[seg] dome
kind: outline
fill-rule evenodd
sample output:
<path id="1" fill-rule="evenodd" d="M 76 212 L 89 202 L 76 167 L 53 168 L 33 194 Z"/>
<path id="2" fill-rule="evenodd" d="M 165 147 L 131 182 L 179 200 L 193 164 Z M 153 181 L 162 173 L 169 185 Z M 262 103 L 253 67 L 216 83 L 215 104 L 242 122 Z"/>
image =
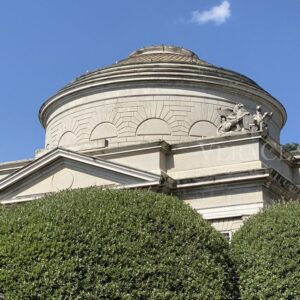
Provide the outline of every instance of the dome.
<path id="1" fill-rule="evenodd" d="M 199 59 L 197 55 L 193 52 L 189 50 L 182 48 L 174 46 L 168 46 L 163 45 L 159 46 L 154 46 L 142 48 L 136 51 L 129 55 L 129 57 L 125 59 L 118 62 L 117 65 L 124 65 L 140 63 L 167 62 L 167 63 L 174 62 L 185 63 L 189 63 L 197 65 L 204 65 L 209 66 L 210 64 L 204 61 Z"/>
<path id="2" fill-rule="evenodd" d="M 286 120 L 286 113 L 283 105 L 259 86 L 251 79 L 236 72 L 215 66 L 199 58 L 194 52 L 180 47 L 163 45 L 141 48 L 115 64 L 80 76 L 59 91 L 42 105 L 39 116 L 42 124 L 46 130 L 46 147 L 51 148 L 59 146 L 70 148 L 80 145 L 84 148 L 89 149 L 104 143 L 107 147 L 143 143 L 156 140 L 164 140 L 170 144 L 216 136 L 220 122 L 219 107 L 224 110 L 233 108 L 235 104 L 242 103 L 249 113 L 254 113 L 258 104 L 263 110 L 273 112 L 273 116 L 269 127 L 270 135 L 274 140 L 279 141 L 280 131 Z"/>

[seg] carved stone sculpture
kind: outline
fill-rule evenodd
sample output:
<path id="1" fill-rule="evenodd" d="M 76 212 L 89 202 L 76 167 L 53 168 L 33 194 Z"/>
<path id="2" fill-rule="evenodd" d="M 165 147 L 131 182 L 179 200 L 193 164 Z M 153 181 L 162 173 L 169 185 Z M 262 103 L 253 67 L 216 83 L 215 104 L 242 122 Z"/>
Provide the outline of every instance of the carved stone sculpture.
<path id="1" fill-rule="evenodd" d="M 261 105 L 260 107 L 259 104 L 256 108 L 256 112 L 253 116 L 254 122 L 254 126 L 255 126 L 257 131 L 262 131 L 266 133 L 267 133 L 268 129 L 268 127 L 267 123 L 271 118 L 273 114 L 272 112 L 268 113 L 269 112 L 262 113 Z"/>
<path id="2" fill-rule="evenodd" d="M 267 124 L 268 120 L 272 117 L 272 113 L 262 113 L 261 106 L 257 106 L 255 115 L 251 115 L 250 112 L 245 109 L 243 103 L 237 103 L 232 109 L 230 108 L 223 109 L 219 108 L 217 110 L 220 117 L 220 123 L 217 130 L 219 135 L 234 134 L 238 134 L 244 132 L 251 132 L 262 131 L 267 133 Z"/>
<path id="3" fill-rule="evenodd" d="M 235 105 L 233 109 L 228 108 L 224 109 L 218 108 L 218 113 L 220 116 L 220 124 L 218 128 L 218 133 L 222 135 L 222 134 L 229 133 L 237 133 L 246 130 L 250 130 L 250 120 L 251 116 L 249 112 L 245 109 L 243 104 L 239 103 Z"/>

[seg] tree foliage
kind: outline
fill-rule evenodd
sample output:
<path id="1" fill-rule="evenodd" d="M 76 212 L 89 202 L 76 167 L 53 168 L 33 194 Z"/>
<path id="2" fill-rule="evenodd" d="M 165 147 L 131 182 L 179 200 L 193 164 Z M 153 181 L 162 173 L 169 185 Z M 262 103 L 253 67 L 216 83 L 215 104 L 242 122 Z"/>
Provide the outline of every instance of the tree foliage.
<path id="1" fill-rule="evenodd" d="M 232 242 L 232 255 L 238 272 L 240 283 L 240 291 L 242 299 L 300 299 L 300 202 L 290 202 L 275 205 L 258 214 L 253 216 L 234 234 Z"/>
<path id="2" fill-rule="evenodd" d="M 33 202 L 13 207 L 0 209 L 0 289 L 5 293 L 5 299 L 223 299 L 229 299 L 232 288 L 228 246 L 224 238 L 216 231 L 197 213 L 181 201 L 171 197 L 147 192 L 101 190 L 93 188 L 61 192 Z"/>
<path id="3" fill-rule="evenodd" d="M 300 152 L 300 145 L 297 143 L 288 143 L 284 145 L 283 144 L 283 149 L 286 151 L 296 154 L 299 154 Z"/>

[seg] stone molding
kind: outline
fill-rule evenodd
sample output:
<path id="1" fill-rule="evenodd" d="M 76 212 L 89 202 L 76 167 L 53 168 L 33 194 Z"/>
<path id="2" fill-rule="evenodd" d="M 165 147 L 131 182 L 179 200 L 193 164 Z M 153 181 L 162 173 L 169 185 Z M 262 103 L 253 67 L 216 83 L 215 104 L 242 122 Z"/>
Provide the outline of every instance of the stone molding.
<path id="1" fill-rule="evenodd" d="M 159 181 L 161 177 L 157 175 L 148 172 L 142 171 L 128 167 L 115 163 L 98 159 L 74 152 L 65 149 L 57 148 L 30 163 L 16 172 L 6 177 L 0 181 L 0 192 L 19 181 L 37 171 L 45 166 L 48 166 L 55 161 L 59 159 L 68 159 L 76 162 L 80 162 L 97 167 L 120 173 L 129 176 L 134 177 L 138 180 L 151 181 Z"/>
<path id="2" fill-rule="evenodd" d="M 175 83 L 199 86 L 213 87 L 219 89 L 227 88 L 231 92 L 236 90 L 242 93 L 246 92 L 253 96 L 257 95 L 268 102 L 272 102 L 275 107 L 281 112 L 284 124 L 286 120 L 286 112 L 282 104 L 247 77 L 232 71 L 227 70 L 215 67 L 197 66 L 181 63 L 172 64 L 168 63 L 141 64 L 118 67 L 113 67 L 101 70 L 94 74 L 89 76 L 85 76 L 79 81 L 69 85 L 62 89 L 54 96 L 48 99 L 42 106 L 39 114 L 41 123 L 46 126 L 45 118 L 47 111 L 55 102 L 60 101 L 68 95 L 73 95 L 79 91 L 88 90 L 95 93 L 94 87 L 105 87 L 113 85 L 116 90 L 120 85 L 124 88 L 124 84 L 140 83 L 145 82 L 149 83 L 156 82 L 156 86 L 160 82 L 166 84 L 166 83 L 173 84 Z M 154 66 L 155 71 L 152 70 Z"/>

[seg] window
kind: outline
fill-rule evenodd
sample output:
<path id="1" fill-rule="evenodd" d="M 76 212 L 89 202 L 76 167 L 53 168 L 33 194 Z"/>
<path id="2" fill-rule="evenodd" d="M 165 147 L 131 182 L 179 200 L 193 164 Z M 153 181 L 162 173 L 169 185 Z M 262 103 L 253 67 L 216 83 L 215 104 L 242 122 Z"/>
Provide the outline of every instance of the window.
<path id="1" fill-rule="evenodd" d="M 228 242 L 230 242 L 232 238 L 232 232 L 230 231 L 224 231 L 226 232 L 221 232 L 221 233 L 225 238 Z"/>

